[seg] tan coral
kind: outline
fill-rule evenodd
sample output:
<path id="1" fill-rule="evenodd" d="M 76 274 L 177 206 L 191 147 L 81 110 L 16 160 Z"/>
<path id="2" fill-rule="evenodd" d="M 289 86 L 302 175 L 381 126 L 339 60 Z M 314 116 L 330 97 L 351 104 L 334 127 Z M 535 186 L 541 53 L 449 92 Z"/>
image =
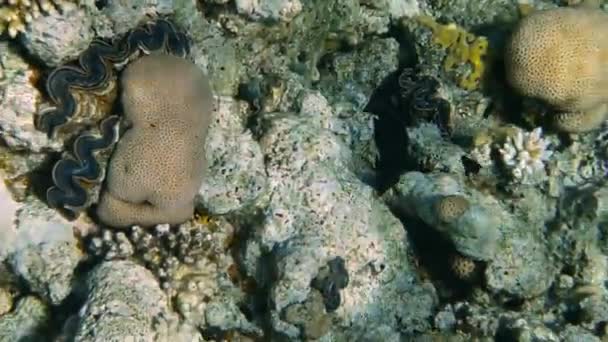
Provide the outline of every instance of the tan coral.
<path id="1" fill-rule="evenodd" d="M 581 133 L 593 130 L 601 126 L 601 125 L 608 117 L 608 103 L 599 105 L 591 110 L 579 112 L 563 112 L 556 115 L 554 123 L 559 130 L 572 133 Z"/>
<path id="2" fill-rule="evenodd" d="M 97 213 L 102 222 L 114 227 L 125 227 L 134 225 L 149 226 L 164 223 L 175 224 L 184 222 L 194 215 L 194 200 L 202 181 L 203 173 L 206 168 L 204 146 L 213 108 L 213 99 L 208 80 L 205 75 L 198 67 L 187 60 L 169 55 L 151 55 L 141 58 L 127 67 L 122 77 L 122 98 L 125 119 L 130 126 L 118 143 L 109 163 L 106 188 L 101 197 Z"/>
<path id="3" fill-rule="evenodd" d="M 477 269 L 476 263 L 471 259 L 461 255 L 455 252 L 450 259 L 450 266 L 451 270 L 455 276 L 459 279 L 464 280 L 471 280 L 475 277 Z"/>
<path id="4" fill-rule="evenodd" d="M 522 20 L 516 28 L 506 48 L 505 61 L 507 78 L 511 85 L 523 95 L 543 100 L 561 113 L 556 120 L 557 129 L 570 132 L 582 132 L 597 128 L 607 117 L 606 103 L 608 103 L 608 15 L 600 10 L 585 6 L 573 8 L 560 8 L 534 12 Z"/>
<path id="5" fill-rule="evenodd" d="M 470 205 L 469 201 L 465 197 L 461 195 L 449 195 L 439 199 L 435 204 L 435 212 L 440 221 L 446 223 L 454 222 L 456 220 L 461 216 L 469 209 Z"/>

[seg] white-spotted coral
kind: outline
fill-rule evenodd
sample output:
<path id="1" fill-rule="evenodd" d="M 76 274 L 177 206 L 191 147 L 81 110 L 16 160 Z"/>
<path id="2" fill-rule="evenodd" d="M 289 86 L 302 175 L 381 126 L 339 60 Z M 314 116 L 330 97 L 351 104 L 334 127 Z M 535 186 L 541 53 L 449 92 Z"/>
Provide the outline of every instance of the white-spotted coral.
<path id="1" fill-rule="evenodd" d="M 185 59 L 169 55 L 159 54 L 143 57 L 127 67 L 121 79 L 123 91 L 122 96 L 125 118 L 130 127 L 118 143 L 109 163 L 106 188 L 101 197 L 97 212 L 98 217 L 103 223 L 115 227 L 125 227 L 135 225 L 150 226 L 162 223 L 177 224 L 185 221 L 194 214 L 194 198 L 201 184 L 206 166 L 204 147 L 213 107 L 213 97 L 207 77 L 197 66 Z"/>
<path id="2" fill-rule="evenodd" d="M 586 6 L 573 8 L 560 8 L 534 12 L 522 20 L 516 28 L 507 46 L 505 55 L 506 75 L 511 85 L 523 95 L 540 99 L 552 106 L 559 112 L 555 119 L 556 128 L 566 132 L 579 133 L 598 128 L 608 115 L 608 13 Z"/>
<path id="3" fill-rule="evenodd" d="M 0 35 L 6 31 L 11 38 L 14 38 L 17 34 L 25 29 L 28 23 L 39 16 L 44 13 L 50 13 L 58 9 L 62 9 L 66 5 L 78 3 L 78 1 L 48 0 L 0 0 Z"/>
<path id="4" fill-rule="evenodd" d="M 539 127 L 530 132 L 525 132 L 519 129 L 514 136 L 507 137 L 507 140 L 499 150 L 502 161 L 510 172 L 514 179 L 521 181 L 523 183 L 528 183 L 532 177 L 544 173 L 545 162 L 552 156 L 553 152 L 549 148 L 549 142 L 542 138 L 542 129 Z"/>

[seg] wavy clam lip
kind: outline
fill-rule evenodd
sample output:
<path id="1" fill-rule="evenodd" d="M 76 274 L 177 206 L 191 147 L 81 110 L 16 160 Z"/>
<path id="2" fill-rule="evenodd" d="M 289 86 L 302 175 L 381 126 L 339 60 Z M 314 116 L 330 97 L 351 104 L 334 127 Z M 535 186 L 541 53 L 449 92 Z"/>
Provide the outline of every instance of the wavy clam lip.
<path id="1" fill-rule="evenodd" d="M 95 90 L 106 87 L 112 71 L 105 60 L 113 59 L 117 56 L 114 47 L 100 40 L 95 40 L 91 44 L 79 57 L 79 66 L 69 65 L 61 66 L 55 69 L 49 76 L 46 83 L 47 92 L 52 101 L 56 103 L 56 107 L 47 108 L 39 113 L 37 124 L 39 130 L 46 132 L 49 137 L 52 137 L 55 128 L 67 122 L 68 118 L 75 114 L 77 106 L 75 99 L 69 89 Z"/>
<path id="2" fill-rule="evenodd" d="M 116 47 L 102 40 L 94 40 L 87 49 L 79 56 L 78 65 L 66 65 L 56 68 L 49 76 L 46 83 L 46 89 L 49 96 L 55 106 L 43 110 L 37 115 L 36 126 L 40 131 L 45 132 L 49 138 L 52 138 L 57 127 L 63 125 L 76 113 L 77 107 L 76 101 L 70 89 L 94 90 L 106 87 L 113 71 L 112 65 L 123 63 L 138 50 L 148 54 L 154 51 L 162 50 L 183 58 L 190 53 L 190 42 L 186 35 L 177 31 L 172 23 L 164 19 L 158 19 L 131 31 Z"/>
<path id="3" fill-rule="evenodd" d="M 134 30 L 122 41 L 119 47 L 119 51 L 127 51 L 129 55 L 134 54 L 138 48 L 146 54 L 148 54 L 154 51 L 163 50 L 179 57 L 186 57 L 190 52 L 190 42 L 187 35 L 181 32 L 177 31 L 173 24 L 167 20 L 163 19 L 159 19 Z"/>
<path id="4" fill-rule="evenodd" d="M 103 170 L 95 158 L 94 153 L 101 150 L 109 148 L 118 141 L 119 134 L 118 130 L 120 119 L 118 116 L 114 115 L 103 120 L 100 127 L 102 136 L 97 137 L 89 133 L 84 134 L 78 137 L 75 141 L 73 151 L 75 159 L 70 158 L 59 160 L 53 168 L 52 173 L 53 182 L 56 184 L 47 190 L 47 201 L 50 206 L 56 208 L 63 209 L 66 216 L 70 219 L 75 219 L 80 211 L 86 206 L 88 199 L 88 195 L 86 190 L 80 182 L 96 183 L 103 177 Z"/>

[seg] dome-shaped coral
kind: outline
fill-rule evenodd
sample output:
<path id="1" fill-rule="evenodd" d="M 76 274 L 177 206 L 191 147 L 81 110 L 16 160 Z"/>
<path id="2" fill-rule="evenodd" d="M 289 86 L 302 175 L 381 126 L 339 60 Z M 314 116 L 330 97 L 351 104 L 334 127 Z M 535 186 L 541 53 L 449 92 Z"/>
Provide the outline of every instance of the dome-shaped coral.
<path id="1" fill-rule="evenodd" d="M 121 81 L 123 90 L 122 99 L 126 120 L 131 126 L 119 141 L 109 164 L 106 188 L 101 197 L 97 213 L 101 221 L 111 226 L 122 227 L 134 225 L 149 226 L 162 223 L 176 224 L 186 221 L 194 212 L 194 198 L 199 189 L 206 166 L 204 148 L 212 107 L 212 93 L 206 76 L 198 67 L 185 59 L 169 55 L 159 54 L 143 57 L 127 67 Z"/>
<path id="2" fill-rule="evenodd" d="M 608 101 L 608 15 L 600 10 L 587 7 L 561 8 L 535 12 L 522 20 L 514 31 L 506 49 L 505 60 L 507 78 L 511 85 L 523 95 L 541 99 L 559 111 L 573 114 L 562 115 L 556 120 L 557 128 L 566 131 L 577 132 L 586 131 L 597 127 L 606 117 L 605 105 Z"/>

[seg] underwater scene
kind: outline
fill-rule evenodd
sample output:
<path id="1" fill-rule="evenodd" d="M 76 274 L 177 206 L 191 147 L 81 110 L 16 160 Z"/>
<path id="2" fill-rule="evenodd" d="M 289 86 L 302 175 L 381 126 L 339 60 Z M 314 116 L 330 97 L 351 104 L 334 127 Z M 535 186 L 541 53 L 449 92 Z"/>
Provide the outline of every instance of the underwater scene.
<path id="1" fill-rule="evenodd" d="M 0 0 L 0 342 L 264 342 L 268 341 L 373 342 L 608 342 L 608 0 Z"/>

